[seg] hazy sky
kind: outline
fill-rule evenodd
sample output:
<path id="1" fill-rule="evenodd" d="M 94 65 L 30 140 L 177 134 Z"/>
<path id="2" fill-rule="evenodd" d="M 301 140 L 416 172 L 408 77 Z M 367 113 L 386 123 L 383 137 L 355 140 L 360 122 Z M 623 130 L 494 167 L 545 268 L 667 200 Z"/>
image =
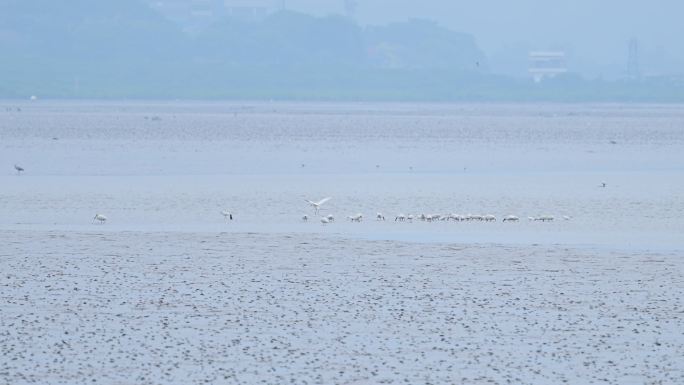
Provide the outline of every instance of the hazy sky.
<path id="1" fill-rule="evenodd" d="M 647 73 L 684 73 L 684 44 L 681 40 L 684 35 L 684 1 L 677 0 L 497 0 L 357 0 L 357 18 L 360 22 L 374 24 L 416 17 L 433 19 L 452 29 L 473 34 L 482 48 L 494 59 L 492 64 L 495 69 L 497 60 L 507 60 L 517 52 L 532 49 L 552 49 L 559 48 L 568 51 L 570 63 L 574 70 L 592 76 L 602 75 L 608 77 L 626 68 L 628 40 L 633 37 L 638 38 L 643 71 Z M 289 8 L 320 14 L 339 12 L 343 9 L 343 0 L 285 0 Z"/>

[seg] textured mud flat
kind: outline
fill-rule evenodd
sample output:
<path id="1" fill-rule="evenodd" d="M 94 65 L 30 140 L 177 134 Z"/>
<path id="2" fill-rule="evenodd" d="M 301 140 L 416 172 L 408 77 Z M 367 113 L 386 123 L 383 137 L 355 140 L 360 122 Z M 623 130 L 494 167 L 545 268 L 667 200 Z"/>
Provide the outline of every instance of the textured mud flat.
<path id="1" fill-rule="evenodd" d="M 684 259 L 677 253 L 626 253 L 547 246 L 472 246 L 351 240 L 319 235 L 155 233 L 105 233 L 2 231 L 0 235 L 0 350 L 0 384 L 187 384 L 210 383 L 245 384 L 456 384 L 684 384 L 684 303 Z"/>

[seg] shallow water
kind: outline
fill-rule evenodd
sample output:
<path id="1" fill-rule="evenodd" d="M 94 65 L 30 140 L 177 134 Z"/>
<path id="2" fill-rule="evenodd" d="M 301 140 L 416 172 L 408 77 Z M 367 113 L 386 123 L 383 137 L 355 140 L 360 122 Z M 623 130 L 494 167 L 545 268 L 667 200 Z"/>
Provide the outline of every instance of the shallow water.
<path id="1" fill-rule="evenodd" d="M 684 105 L 553 105 L 253 103 L 133 102 L 48 102 L 24 103 L 2 102 L 13 110 L 0 113 L 0 164 L 6 164 L 5 174 L 0 176 L 0 229 L 93 229 L 91 219 L 96 211 L 109 216 L 106 231 L 218 231 L 278 233 L 296 232 L 330 233 L 373 239 L 450 242 L 583 245 L 636 250 L 684 250 L 684 177 Z M 391 219 L 398 214 L 439 213 L 517 215 L 524 220 L 518 224 L 395 224 Z M 323 213 L 336 215 L 337 223 L 324 227 L 315 219 L 305 225 L 299 218 L 312 212 L 303 200 L 332 196 Z M 558 218 L 553 224 L 527 223 L 526 217 L 550 214 Z M 363 212 L 368 220 L 361 224 L 344 223 L 345 216 Z M 218 212 L 226 208 L 234 213 L 236 221 L 226 224 Z M 28 171 L 20 177 L 13 174 L 12 164 L 20 163 Z M 382 212 L 392 223 L 374 223 L 375 212 Z M 573 217 L 570 221 L 558 221 L 565 215 Z"/>

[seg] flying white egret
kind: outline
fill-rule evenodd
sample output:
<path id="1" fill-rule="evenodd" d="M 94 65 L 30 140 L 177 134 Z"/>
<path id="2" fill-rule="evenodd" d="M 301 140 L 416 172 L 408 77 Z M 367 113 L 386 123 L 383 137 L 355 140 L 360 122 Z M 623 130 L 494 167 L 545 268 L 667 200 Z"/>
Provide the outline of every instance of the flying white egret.
<path id="1" fill-rule="evenodd" d="M 233 218 L 233 214 L 226 210 L 222 210 L 224 211 L 221 211 L 221 215 L 225 218 L 226 221 L 231 220 L 232 222 Z"/>
<path id="2" fill-rule="evenodd" d="M 96 214 L 93 219 L 93 221 L 99 221 L 100 224 L 104 224 L 107 220 L 107 217 L 101 214 Z"/>
<path id="3" fill-rule="evenodd" d="M 328 198 L 321 199 L 320 201 L 316 202 L 309 200 L 304 200 L 308 203 L 314 208 L 315 212 L 315 214 L 318 214 L 321 205 L 322 205 L 331 199 L 333 199 L 330 197 L 326 197 Z"/>
<path id="4" fill-rule="evenodd" d="M 17 175 L 20 175 L 22 171 L 23 172 L 25 171 L 24 168 L 16 164 L 15 163 L 14 167 L 17 172 Z"/>

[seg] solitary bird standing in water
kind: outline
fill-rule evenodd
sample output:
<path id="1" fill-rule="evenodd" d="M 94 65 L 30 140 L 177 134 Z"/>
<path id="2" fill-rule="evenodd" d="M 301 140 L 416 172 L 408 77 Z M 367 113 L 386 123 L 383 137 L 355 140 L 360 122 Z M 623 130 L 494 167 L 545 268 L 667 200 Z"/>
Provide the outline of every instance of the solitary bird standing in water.
<path id="1" fill-rule="evenodd" d="M 96 214 L 93 219 L 93 221 L 99 221 L 100 224 L 104 224 L 107 220 L 107 217 L 101 214 Z"/>
<path id="2" fill-rule="evenodd" d="M 233 218 L 232 213 L 231 213 L 226 210 L 225 210 L 221 212 L 221 215 L 223 215 L 226 221 L 231 220 L 232 222 Z"/>
<path id="3" fill-rule="evenodd" d="M 14 167 L 17 172 L 17 175 L 21 175 L 21 173 L 25 171 L 24 168 L 16 164 L 15 163 Z"/>

